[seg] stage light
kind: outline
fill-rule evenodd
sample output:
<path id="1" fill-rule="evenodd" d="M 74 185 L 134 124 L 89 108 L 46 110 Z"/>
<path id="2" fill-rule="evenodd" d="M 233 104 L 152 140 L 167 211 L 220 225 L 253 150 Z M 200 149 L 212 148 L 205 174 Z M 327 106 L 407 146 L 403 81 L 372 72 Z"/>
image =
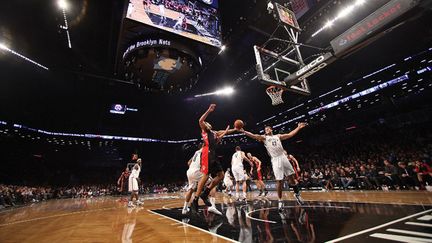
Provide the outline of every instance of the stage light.
<path id="1" fill-rule="evenodd" d="M 195 98 L 200 97 L 214 95 L 225 95 L 225 96 L 233 94 L 236 91 L 231 87 L 228 87 L 221 89 L 214 92 L 202 94 L 199 94 L 194 96 Z"/>
<path id="2" fill-rule="evenodd" d="M 222 45 L 218 54 L 220 54 L 226 50 L 226 45 Z"/>
<path id="3" fill-rule="evenodd" d="M 337 19 L 343 18 L 350 14 L 355 8 L 356 7 L 362 5 L 367 1 L 365 0 L 357 0 L 351 5 L 346 7 L 339 12 L 334 19 L 330 20 L 324 25 L 310 36 L 313 37 L 314 37 L 322 31 L 332 26 Z"/>
<path id="4" fill-rule="evenodd" d="M 342 18 L 346 16 L 351 13 L 354 9 L 354 6 L 351 6 L 347 7 L 340 11 L 335 20 L 341 18 Z"/>
<path id="5" fill-rule="evenodd" d="M 58 5 L 61 9 L 63 14 L 64 21 L 64 25 L 62 26 L 60 26 L 60 28 L 65 30 L 66 31 L 67 41 L 68 46 L 70 49 L 72 48 L 70 35 L 69 30 L 69 28 L 66 14 L 66 10 L 68 7 L 68 3 L 64 0 L 58 0 Z"/>
<path id="6" fill-rule="evenodd" d="M 329 20 L 324 26 L 324 28 L 327 28 L 332 26 L 334 21 L 333 20 Z"/>
<path id="7" fill-rule="evenodd" d="M 234 93 L 234 89 L 231 87 L 228 87 L 224 88 L 215 92 L 216 95 L 230 95 Z"/>
<path id="8" fill-rule="evenodd" d="M 64 0 L 58 0 L 57 5 L 58 3 L 58 6 L 62 9 L 67 9 L 68 7 L 68 3 Z"/>
<path id="9" fill-rule="evenodd" d="M 357 0 L 355 3 L 355 5 L 359 6 L 357 5 L 363 5 L 365 2 L 365 0 Z"/>
<path id="10" fill-rule="evenodd" d="M 0 44 L 0 49 L 8 52 L 25 60 L 33 64 L 46 70 L 50 70 L 47 67 L 43 65 L 38 63 L 31 59 L 13 50 L 7 47 L 5 44 L 1 43 Z"/>

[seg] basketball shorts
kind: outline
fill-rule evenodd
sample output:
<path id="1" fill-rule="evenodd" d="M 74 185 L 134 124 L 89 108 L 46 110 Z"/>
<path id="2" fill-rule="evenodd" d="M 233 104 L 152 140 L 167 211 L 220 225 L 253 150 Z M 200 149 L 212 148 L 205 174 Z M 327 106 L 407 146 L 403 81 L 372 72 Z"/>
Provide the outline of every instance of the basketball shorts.
<path id="1" fill-rule="evenodd" d="M 128 190 L 129 192 L 133 192 L 134 190 L 134 192 L 139 190 L 138 184 L 138 180 L 135 178 L 129 177 L 129 181 Z"/>
<path id="2" fill-rule="evenodd" d="M 188 190 L 192 190 L 190 189 L 196 190 L 199 180 L 201 179 L 203 175 L 200 170 L 189 170 L 191 169 L 187 170 L 188 186 Z"/>
<path id="3" fill-rule="evenodd" d="M 261 171 L 259 171 L 255 169 L 253 171 L 253 180 L 262 180 L 262 176 Z"/>
<path id="4" fill-rule="evenodd" d="M 295 172 L 292 166 L 292 165 L 288 159 L 285 155 L 280 155 L 282 156 L 275 157 L 271 159 L 272 166 L 276 181 L 277 180 L 283 180 L 285 176 L 289 176 L 295 174 Z"/>
<path id="5" fill-rule="evenodd" d="M 233 183 L 231 179 L 224 179 L 224 181 L 223 181 L 226 187 L 232 187 L 233 185 Z"/>
<path id="6" fill-rule="evenodd" d="M 216 156 L 214 152 L 209 151 L 207 147 L 203 147 L 201 158 L 201 172 L 205 175 L 209 175 L 209 174 L 214 176 L 218 173 L 222 171 L 223 171 L 222 167 L 218 161 L 217 162 Z"/>
<path id="7" fill-rule="evenodd" d="M 244 172 L 244 168 L 240 167 L 233 167 L 232 170 L 233 175 L 235 179 L 235 181 L 242 181 L 246 180 L 246 176 Z"/>

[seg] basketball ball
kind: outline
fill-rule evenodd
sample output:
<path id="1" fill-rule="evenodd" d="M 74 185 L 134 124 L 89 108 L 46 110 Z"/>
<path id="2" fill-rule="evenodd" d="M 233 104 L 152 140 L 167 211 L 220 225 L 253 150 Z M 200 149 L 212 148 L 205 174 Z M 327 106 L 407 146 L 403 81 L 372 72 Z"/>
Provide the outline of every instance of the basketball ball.
<path id="1" fill-rule="evenodd" d="M 237 129 L 242 129 L 244 126 L 244 122 L 241 120 L 237 119 L 234 123 L 234 127 Z"/>

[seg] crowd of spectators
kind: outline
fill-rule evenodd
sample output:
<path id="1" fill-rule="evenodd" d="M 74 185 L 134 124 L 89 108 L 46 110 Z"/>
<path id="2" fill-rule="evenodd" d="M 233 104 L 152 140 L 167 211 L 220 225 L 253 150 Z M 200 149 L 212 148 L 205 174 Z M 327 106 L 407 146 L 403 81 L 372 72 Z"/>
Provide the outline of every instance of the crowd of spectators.
<path id="1" fill-rule="evenodd" d="M 117 185 L 96 185 L 59 187 L 54 187 L 40 186 L 36 187 L 26 186 L 8 185 L 0 184 L 0 209 L 40 202 L 52 199 L 79 198 L 90 198 L 113 195 L 111 196 L 122 195 Z M 170 184 L 144 184 L 140 186 L 140 194 L 176 192 L 181 191 L 182 187 L 172 183 Z"/>
<path id="2" fill-rule="evenodd" d="M 301 186 L 306 189 L 313 188 L 321 188 L 326 190 L 339 189 L 371 189 L 376 190 L 401 189 L 409 189 L 424 190 L 428 185 L 432 186 L 431 147 L 429 133 L 423 130 L 423 135 L 414 129 L 396 133 L 389 131 L 372 130 L 356 136 L 351 136 L 347 139 L 341 139 L 337 144 L 329 143 L 325 145 L 304 147 L 299 145 L 295 148 L 293 154 L 300 163 L 301 170 L 298 176 Z M 266 179 L 273 179 L 271 166 L 267 166 L 264 170 Z"/>

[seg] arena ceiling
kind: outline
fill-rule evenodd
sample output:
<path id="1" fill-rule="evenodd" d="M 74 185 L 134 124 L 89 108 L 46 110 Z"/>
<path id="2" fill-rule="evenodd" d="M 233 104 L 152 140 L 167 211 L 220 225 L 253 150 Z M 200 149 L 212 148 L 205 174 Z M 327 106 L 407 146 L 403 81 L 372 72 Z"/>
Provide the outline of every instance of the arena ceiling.
<path id="1" fill-rule="evenodd" d="M 274 32 L 277 24 L 266 9 L 266 1 L 220 1 L 220 8 L 224 43 L 227 47 L 226 51 L 214 58 L 200 75 L 196 87 L 190 91 L 173 95 L 147 93 L 124 81 L 116 71 L 115 66 L 124 1 L 112 1 L 68 0 L 71 7 L 68 11 L 72 48 L 67 47 L 65 35 L 59 27 L 64 17 L 54 1 L 19 0 L 10 2 L 0 9 L 0 38 L 4 44 L 49 67 L 49 71 L 41 70 L 5 53 L 0 51 L 0 119 L 57 131 L 104 133 L 178 139 L 198 136 L 197 119 L 210 103 L 218 103 L 217 111 L 208 119 L 220 128 L 240 117 L 251 127 L 263 119 L 286 110 L 292 106 L 307 101 L 309 97 L 288 93 L 284 95 L 285 104 L 274 108 L 264 91 L 265 87 L 253 78 L 256 73 L 252 45 L 264 43 L 271 35 L 283 37 L 281 30 Z M 310 79 L 313 96 L 319 95 L 406 56 L 432 46 L 432 37 L 430 5 L 406 17 L 407 21 L 367 47 L 335 63 Z M 309 36 L 338 11 L 345 1 L 320 1 L 298 21 L 304 30 L 299 39 L 304 43 L 324 48 L 329 45 L 329 39 L 335 36 L 363 16 L 365 12 L 358 11 L 346 21 L 338 24 L 328 32 L 323 33 L 316 38 Z M 194 98 L 195 94 L 211 92 L 227 85 L 235 87 L 237 93 L 230 97 L 219 97 L 213 96 Z M 120 116 L 109 114 L 109 108 L 114 102 L 137 108 L 138 112 Z M 306 50 L 305 55 L 314 54 Z"/>

